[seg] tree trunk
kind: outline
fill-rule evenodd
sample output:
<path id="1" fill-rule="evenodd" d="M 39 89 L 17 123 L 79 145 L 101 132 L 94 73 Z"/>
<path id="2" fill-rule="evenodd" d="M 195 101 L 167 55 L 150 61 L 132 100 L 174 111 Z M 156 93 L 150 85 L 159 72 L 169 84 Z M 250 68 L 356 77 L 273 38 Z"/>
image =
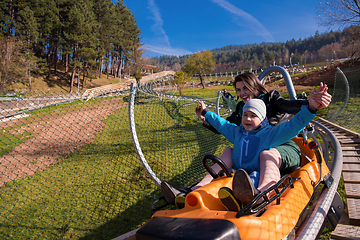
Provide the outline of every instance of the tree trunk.
<path id="1" fill-rule="evenodd" d="M 119 70 L 119 74 L 120 84 L 121 82 L 122 72 L 123 58 L 123 57 L 121 53 L 120 58 Z"/>
<path id="2" fill-rule="evenodd" d="M 112 71 L 112 75 L 116 78 L 116 70 L 115 72 L 116 66 L 116 57 L 113 56 L 113 58 L 111 66 Z"/>
<path id="3" fill-rule="evenodd" d="M 58 65 L 58 47 L 56 44 L 55 51 L 54 55 L 55 53 L 54 58 L 54 65 L 55 63 L 54 70 L 55 74 L 56 74 Z"/>
<path id="4" fill-rule="evenodd" d="M 65 57 L 65 71 L 67 74 L 68 70 L 68 66 L 69 68 L 68 63 L 68 56 L 70 55 L 66 54 Z"/>
<path id="5" fill-rule="evenodd" d="M 109 79 L 109 61 L 107 61 L 106 69 L 107 79 Z"/>
<path id="6" fill-rule="evenodd" d="M 50 56 L 50 52 L 49 50 L 47 54 L 46 57 L 47 55 L 47 60 L 49 71 L 50 73 L 51 67 L 51 61 Z"/>
<path id="7" fill-rule="evenodd" d="M 79 93 L 80 83 L 81 69 L 82 68 L 79 68 L 77 81 L 78 91 Z"/>
<path id="8" fill-rule="evenodd" d="M 205 86 L 203 78 L 201 74 L 199 74 L 200 81 L 203 88 L 204 90 L 205 88 Z"/>
<path id="9" fill-rule="evenodd" d="M 70 89 L 70 93 L 74 92 L 73 91 L 73 86 L 75 74 L 76 68 L 74 68 L 71 76 Z"/>
<path id="10" fill-rule="evenodd" d="M 106 60 L 105 68 L 105 72 L 107 76 L 107 80 L 109 77 L 109 60 Z M 109 55 L 105 55 L 107 56 L 107 59 L 109 59 Z"/>
<path id="11" fill-rule="evenodd" d="M 30 69 L 27 69 L 28 77 L 29 83 L 29 87 L 31 91 L 32 84 L 31 86 L 31 80 Z"/>
<path id="12" fill-rule="evenodd" d="M 116 59 L 113 55 L 111 66 L 111 75 L 115 77 L 116 76 L 115 69 Z"/>
<path id="13" fill-rule="evenodd" d="M 101 58 L 100 63 L 101 61 L 100 68 L 99 78 L 101 78 L 102 74 L 103 66 L 103 61 Z"/>
<path id="14" fill-rule="evenodd" d="M 82 85 L 82 91 L 84 89 L 86 85 L 85 78 L 85 70 L 84 72 L 83 70 L 83 74 Z M 89 70 L 86 71 L 88 73 Z"/>

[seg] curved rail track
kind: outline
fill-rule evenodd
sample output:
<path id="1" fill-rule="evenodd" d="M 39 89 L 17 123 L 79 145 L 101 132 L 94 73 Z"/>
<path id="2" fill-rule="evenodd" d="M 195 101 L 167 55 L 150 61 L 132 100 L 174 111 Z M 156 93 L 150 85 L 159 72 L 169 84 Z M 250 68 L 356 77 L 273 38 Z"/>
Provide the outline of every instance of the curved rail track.
<path id="1" fill-rule="evenodd" d="M 345 192 L 347 203 L 347 208 L 345 208 L 338 224 L 331 235 L 331 239 L 337 239 L 341 240 L 350 239 L 360 239 L 360 134 L 352 131 L 321 118 L 316 121 L 323 125 L 331 131 L 336 137 L 340 143 L 343 154 L 343 165 L 342 172 L 345 188 Z"/>
<path id="2" fill-rule="evenodd" d="M 296 237 L 293 239 L 316 239 L 321 232 L 323 223 L 326 223 L 336 229 L 331 233 L 331 239 L 360 239 L 360 210 L 359 210 L 360 202 L 360 134 L 354 132 L 321 118 L 313 122 L 315 131 L 303 131 L 305 137 L 307 134 L 314 139 L 321 138 L 324 157 L 326 160 L 331 159 L 329 168 L 332 172 L 334 180 L 334 184 L 326 190 L 322 192 L 319 199 L 312 208 L 309 215 L 301 223 L 296 231 Z M 345 189 L 347 202 L 347 209 L 343 209 L 343 203 L 336 191 L 340 178 L 342 172 L 345 185 Z M 133 239 L 136 230 L 115 239 Z M 291 94 L 293 87 L 290 77 L 284 79 L 288 82 L 288 89 Z M 281 71 L 282 69 L 278 67 L 265 72 L 262 76 L 271 71 Z M 332 214 L 336 219 L 340 218 L 339 222 L 330 218 Z M 133 107 L 130 100 L 129 102 L 129 110 Z M 290 94 L 293 100 L 297 97 Z M 334 208 L 342 209 L 340 211 L 334 210 Z M 219 94 L 216 101 L 219 102 Z M 152 90 L 154 87 L 148 87 Z"/>
<path id="3" fill-rule="evenodd" d="M 331 239 L 337 240 L 356 239 L 360 239 L 360 134 L 347 129 L 321 118 L 316 120 L 316 122 L 324 126 L 334 134 L 340 143 L 343 155 L 343 164 L 342 173 L 345 186 L 345 192 L 347 203 L 347 208 L 345 208 L 340 220 L 335 229 L 331 234 Z M 121 239 L 131 240 L 135 239 L 136 230 L 133 231 L 118 237 L 116 240 L 123 240 Z"/>

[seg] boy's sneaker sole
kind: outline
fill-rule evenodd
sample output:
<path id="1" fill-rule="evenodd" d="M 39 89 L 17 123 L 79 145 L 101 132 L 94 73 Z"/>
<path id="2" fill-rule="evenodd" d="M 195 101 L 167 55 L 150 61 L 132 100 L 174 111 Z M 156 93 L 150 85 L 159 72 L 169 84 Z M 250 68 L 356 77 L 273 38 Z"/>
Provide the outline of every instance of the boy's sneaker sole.
<path id="1" fill-rule="evenodd" d="M 238 169 L 235 173 L 233 179 L 233 183 L 232 188 L 233 186 L 233 192 L 234 196 L 246 205 L 250 203 L 260 192 L 256 189 L 252 181 L 247 173 L 244 169 Z"/>
<path id="2" fill-rule="evenodd" d="M 164 196 L 165 200 L 168 204 L 173 205 L 175 204 L 175 199 L 178 194 L 180 194 L 180 191 L 177 189 L 173 187 L 166 181 L 162 181 L 161 184 L 161 189 L 162 193 Z"/>
<path id="3" fill-rule="evenodd" d="M 242 204 L 241 202 L 237 200 L 233 194 L 231 189 L 226 187 L 223 187 L 219 189 L 218 195 L 221 202 L 225 208 L 229 211 L 235 211 L 237 212 L 241 210 Z"/>
<path id="4" fill-rule="evenodd" d="M 186 195 L 184 193 L 180 193 L 175 199 L 175 204 L 179 210 L 180 209 L 181 209 L 185 207 L 185 201 Z"/>

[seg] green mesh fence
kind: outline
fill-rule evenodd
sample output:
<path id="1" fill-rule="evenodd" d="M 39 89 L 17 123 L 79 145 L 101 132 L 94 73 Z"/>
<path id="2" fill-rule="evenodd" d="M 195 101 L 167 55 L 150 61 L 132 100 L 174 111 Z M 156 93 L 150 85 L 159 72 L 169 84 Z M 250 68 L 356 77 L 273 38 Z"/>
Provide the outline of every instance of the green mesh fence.
<path id="1" fill-rule="evenodd" d="M 82 98 L 77 95 L 59 94 L 55 93 L 6 97 L 2 97 L 0 104 L 1 112 L 0 123 L 1 127 L 0 148 L 0 239 L 112 239 L 139 227 L 151 217 L 150 204 L 160 196 L 160 191 L 144 170 L 134 149 L 129 124 L 128 92 L 93 98 Z M 204 128 L 194 112 L 195 102 L 191 100 L 160 98 L 155 94 L 144 94 L 139 91 L 136 96 L 134 110 L 136 130 L 140 145 L 146 159 L 159 179 L 168 181 L 176 187 L 183 187 L 194 183 L 202 178 L 206 172 L 200 161 L 206 153 L 211 153 L 221 157 L 222 150 L 231 145 L 220 135 L 216 135 Z"/>
<path id="2" fill-rule="evenodd" d="M 0 239 L 112 239 L 139 227 L 151 217 L 150 204 L 162 194 L 144 169 L 135 150 L 129 125 L 129 91 L 118 93 L 110 93 L 90 94 L 86 96 L 53 93 L 32 95 L 0 97 L 0 123 L 2 131 L 0 136 Z M 197 98 L 168 96 L 176 91 L 162 82 L 140 86 L 136 94 L 134 105 L 134 117 L 137 137 L 144 157 L 159 180 L 166 180 L 176 187 L 184 187 L 196 183 L 205 175 L 205 169 L 202 164 L 202 158 L 209 153 L 220 157 L 223 150 L 232 145 L 221 135 L 217 135 L 204 128 L 194 112 Z M 337 123 L 351 129 L 360 121 L 351 122 L 358 114 L 359 104 L 359 72 L 358 68 L 343 70 L 350 84 L 350 95 L 346 109 L 333 121 L 350 121 Z M 334 89 L 333 98 L 328 117 L 334 116 L 342 107 L 344 102 L 344 87 L 338 85 L 341 77 L 337 75 Z M 209 109 L 216 112 L 216 100 L 210 99 L 206 102 Z M 220 107 L 220 115 L 225 117 L 229 110 Z M 153 90 L 159 87 L 162 94 Z"/>
<path id="3" fill-rule="evenodd" d="M 201 179 L 205 173 L 205 169 L 202 164 L 202 158 L 208 153 L 220 156 L 223 150 L 231 145 L 223 136 L 215 134 L 203 127 L 201 122 L 195 114 L 195 108 L 197 104 L 196 100 L 184 98 L 172 99 L 165 97 L 160 98 L 155 95 L 141 94 L 141 90 L 136 96 L 135 105 L 135 116 L 136 130 L 141 148 L 145 158 L 158 178 L 161 180 L 167 180 L 176 187 L 181 187 L 188 186 L 195 183 Z M 215 104 L 211 109 L 215 111 Z"/>
<path id="4" fill-rule="evenodd" d="M 333 97 L 327 113 L 327 119 L 335 123 L 344 127 L 360 133 L 359 108 L 360 110 L 360 67 L 351 67 L 353 68 L 340 69 L 336 71 L 332 96 Z"/>

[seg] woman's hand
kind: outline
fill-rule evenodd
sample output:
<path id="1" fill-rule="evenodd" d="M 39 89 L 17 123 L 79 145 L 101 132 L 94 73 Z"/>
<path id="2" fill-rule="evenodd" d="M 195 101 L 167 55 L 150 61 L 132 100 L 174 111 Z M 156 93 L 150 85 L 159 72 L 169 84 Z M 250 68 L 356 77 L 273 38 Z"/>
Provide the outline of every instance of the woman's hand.
<path id="1" fill-rule="evenodd" d="M 327 85 L 321 82 L 319 86 L 319 89 L 313 94 L 312 98 L 319 104 L 317 108 L 320 109 L 326 108 L 330 104 L 332 97 L 327 91 L 328 89 Z"/>
<path id="2" fill-rule="evenodd" d="M 200 106 L 197 106 L 195 110 L 195 114 L 204 122 L 205 122 L 205 117 L 201 115 L 201 113 L 205 108 L 206 110 L 206 106 L 204 102 L 202 101 L 198 101 L 199 105 Z"/>
<path id="3" fill-rule="evenodd" d="M 313 110 L 325 108 L 330 104 L 332 97 L 331 95 L 327 93 L 328 88 L 326 84 L 320 83 L 319 89 L 314 93 L 314 91 L 312 90 L 309 96 L 309 107 L 312 111 Z"/>

